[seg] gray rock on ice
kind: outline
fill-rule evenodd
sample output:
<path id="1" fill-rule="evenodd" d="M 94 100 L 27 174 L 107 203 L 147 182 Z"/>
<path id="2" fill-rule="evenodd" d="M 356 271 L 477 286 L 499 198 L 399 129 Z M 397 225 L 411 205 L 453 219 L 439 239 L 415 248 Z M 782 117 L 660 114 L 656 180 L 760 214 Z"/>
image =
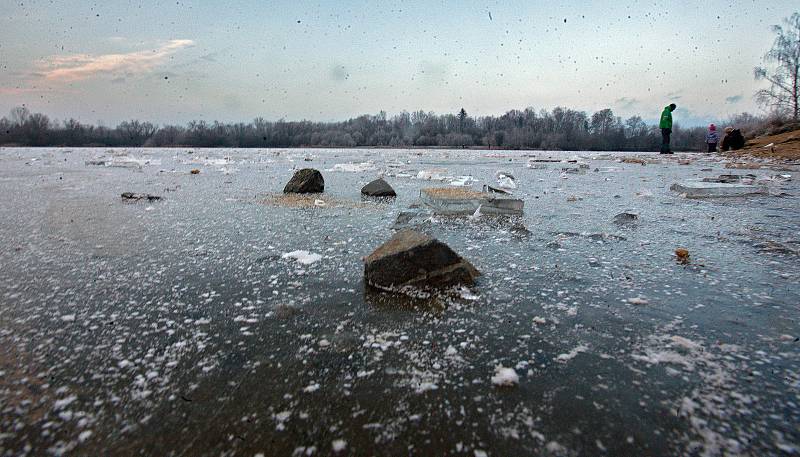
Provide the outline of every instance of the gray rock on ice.
<path id="1" fill-rule="evenodd" d="M 400 230 L 389 240 L 380 246 L 365 259 L 365 281 L 368 285 L 385 290 L 398 290 L 406 286 L 425 288 L 436 288 L 457 285 L 472 285 L 480 273 L 471 263 L 460 256 L 445 244 L 425 234 L 411 230 Z"/>
<path id="2" fill-rule="evenodd" d="M 297 171 L 286 185 L 283 191 L 285 193 L 320 193 L 324 192 L 324 179 L 322 175 L 317 169 L 302 169 Z"/>
<path id="3" fill-rule="evenodd" d="M 394 189 L 382 178 L 377 179 L 372 181 L 366 185 L 361 189 L 361 194 L 368 196 L 375 197 L 395 197 L 396 193 Z"/>
<path id="4" fill-rule="evenodd" d="M 638 220 L 638 215 L 632 213 L 622 212 L 624 213 L 617 214 L 614 218 L 614 223 L 621 225 L 633 223 Z"/>
<path id="5" fill-rule="evenodd" d="M 128 192 L 121 193 L 121 198 L 125 201 L 138 201 L 142 200 L 153 201 L 157 201 L 162 199 L 162 197 L 154 195 L 148 194 Z"/>

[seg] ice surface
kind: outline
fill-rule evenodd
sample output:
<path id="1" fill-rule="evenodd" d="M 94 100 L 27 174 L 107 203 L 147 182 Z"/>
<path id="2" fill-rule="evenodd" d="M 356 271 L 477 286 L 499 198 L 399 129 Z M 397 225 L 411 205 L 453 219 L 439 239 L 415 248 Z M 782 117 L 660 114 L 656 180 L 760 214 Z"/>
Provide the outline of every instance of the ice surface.
<path id="1" fill-rule="evenodd" d="M 333 453 L 336 440 L 347 442 L 340 454 L 413 455 L 578 455 L 785 455 L 800 446 L 799 365 L 797 327 L 800 182 L 769 178 L 784 172 L 764 167 L 752 171 L 775 198 L 679 199 L 669 185 L 727 173 L 715 157 L 635 155 L 647 164 L 618 162 L 620 154 L 536 152 L 548 169 L 527 168 L 530 152 L 450 150 L 312 150 L 1 148 L 0 159 L 0 211 L 0 448 L 8 455 L 182 454 L 187 455 L 322 455 Z M 363 257 L 393 235 L 393 225 L 403 211 L 420 215 L 411 221 L 473 262 L 484 273 L 475 286 L 418 304 L 387 302 L 363 289 Z M 470 189 L 449 185 L 469 175 L 479 184 L 494 184 L 498 169 L 512 174 L 526 212 L 508 217 L 457 218 L 434 215 L 417 205 L 421 188 Z M 272 199 L 308 156 L 319 170 L 332 170 L 336 164 L 374 164 L 375 170 L 326 172 L 326 193 L 291 203 Z M 361 201 L 360 188 L 384 170 L 399 197 L 393 201 Z M 152 211 L 118 198 L 123 191 L 164 195 Z M 492 384 L 497 366 L 513 370 L 521 382 L 511 389 Z M 130 168 L 87 164 L 126 156 L 144 160 Z M 636 224 L 615 225 L 614 216 L 623 212 L 639 214 Z M 678 246 L 691 252 L 689 264 L 674 262 Z M 561 173 L 561 168 L 589 165 L 587 173 Z"/>

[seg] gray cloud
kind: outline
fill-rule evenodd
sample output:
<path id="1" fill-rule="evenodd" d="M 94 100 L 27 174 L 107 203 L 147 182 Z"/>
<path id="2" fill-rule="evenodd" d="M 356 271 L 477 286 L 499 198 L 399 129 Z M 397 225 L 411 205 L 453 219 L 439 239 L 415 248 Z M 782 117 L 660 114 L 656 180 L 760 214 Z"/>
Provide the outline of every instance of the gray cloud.
<path id="1" fill-rule="evenodd" d="M 674 100 L 680 100 L 682 97 L 683 90 L 677 90 L 679 91 L 674 91 L 667 94 L 666 95 L 667 98 Z"/>
<path id="2" fill-rule="evenodd" d="M 629 109 L 641 103 L 638 99 L 634 98 L 623 97 L 616 100 L 615 102 L 620 108 L 625 109 Z"/>
<path id="3" fill-rule="evenodd" d="M 725 101 L 729 104 L 734 104 L 739 102 L 743 99 L 743 95 L 739 94 L 741 95 L 729 96 L 731 97 L 726 97 Z"/>

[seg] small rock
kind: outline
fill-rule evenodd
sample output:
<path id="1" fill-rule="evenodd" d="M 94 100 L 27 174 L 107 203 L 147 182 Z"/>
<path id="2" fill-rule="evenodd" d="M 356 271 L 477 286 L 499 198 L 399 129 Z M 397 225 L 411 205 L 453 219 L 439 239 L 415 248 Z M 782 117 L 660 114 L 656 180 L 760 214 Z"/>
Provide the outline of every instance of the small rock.
<path id="1" fill-rule="evenodd" d="M 396 290 L 405 286 L 424 287 L 445 287 L 455 285 L 472 285 L 480 273 L 472 264 L 458 255 L 447 245 L 422 233 L 406 229 L 398 232 L 389 240 L 380 246 L 365 259 L 365 282 L 374 287 L 385 290 Z"/>
<path id="2" fill-rule="evenodd" d="M 687 249 L 683 248 L 677 248 L 675 251 L 676 258 L 678 262 L 684 264 L 688 264 L 689 262 L 689 252 Z"/>
<path id="3" fill-rule="evenodd" d="M 632 223 L 638 220 L 638 215 L 632 213 L 622 212 L 624 213 L 617 214 L 614 218 L 614 223 L 622 225 Z"/>
<path id="4" fill-rule="evenodd" d="M 200 170 L 198 169 L 193 169 L 189 172 L 194 175 L 201 173 L 200 172 Z"/>
<path id="5" fill-rule="evenodd" d="M 162 199 L 163 197 L 149 194 L 136 193 L 130 192 L 125 192 L 120 195 L 123 200 L 132 201 L 146 200 L 149 201 L 157 201 Z"/>
<path id="6" fill-rule="evenodd" d="M 279 319 L 288 319 L 297 315 L 301 312 L 293 306 L 289 305 L 285 305 L 281 304 L 276 306 L 274 310 L 275 316 Z"/>
<path id="7" fill-rule="evenodd" d="M 361 194 L 372 197 L 396 197 L 396 192 L 384 179 L 380 178 L 375 180 L 374 180 L 366 185 L 361 189 Z"/>
<path id="8" fill-rule="evenodd" d="M 632 157 L 627 157 L 622 159 L 623 164 L 624 163 L 633 164 L 639 164 L 643 166 L 647 166 L 647 162 L 644 159 Z"/>
<path id="9" fill-rule="evenodd" d="M 315 169 L 302 169 L 297 171 L 286 185 L 283 191 L 285 193 L 320 193 L 324 192 L 324 179 L 321 173 Z"/>

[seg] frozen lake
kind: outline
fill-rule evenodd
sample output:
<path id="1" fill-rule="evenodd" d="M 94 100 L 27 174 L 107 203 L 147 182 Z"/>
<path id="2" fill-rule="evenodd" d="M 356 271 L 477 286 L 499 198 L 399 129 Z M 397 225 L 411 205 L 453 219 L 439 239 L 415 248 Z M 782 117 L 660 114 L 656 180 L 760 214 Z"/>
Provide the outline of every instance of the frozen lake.
<path id="1" fill-rule="evenodd" d="M 611 455 L 779 456 L 800 453 L 800 287 L 800 184 L 767 178 L 795 171 L 729 170 L 714 157 L 638 155 L 654 163 L 620 163 L 621 154 L 421 150 L 0 149 L 0 455 L 78 454 L 83 455 L 345 455 Z M 525 216 L 508 221 L 431 218 L 424 228 L 472 262 L 483 274 L 474 288 L 440 307 L 401 306 L 364 293 L 362 257 L 392 236 L 395 218 L 417 200 L 420 188 L 451 184 L 416 177 L 473 177 L 473 189 L 495 184 L 498 169 L 514 174 Z M 733 173 L 754 175 L 768 186 L 770 195 L 710 200 L 689 200 L 668 189 L 674 182 Z M 324 206 L 296 207 L 275 199 L 296 168 L 319 168 L 325 177 Z M 399 195 L 395 201 L 362 201 L 359 189 L 383 172 Z M 589 165 L 585 173 L 561 173 L 574 163 L 536 163 L 542 168 L 527 168 L 529 156 L 575 158 Z M 515 369 L 520 381 L 513 387 L 496 387 L 491 380 L 500 366 Z M 121 192 L 144 192 L 163 196 L 163 201 L 124 203 Z M 282 255 L 300 249 L 322 257 L 307 265 Z M 625 211 L 639 215 L 633 224 L 615 225 L 614 216 Z M 689 249 L 690 264 L 676 263 L 675 248 Z"/>

